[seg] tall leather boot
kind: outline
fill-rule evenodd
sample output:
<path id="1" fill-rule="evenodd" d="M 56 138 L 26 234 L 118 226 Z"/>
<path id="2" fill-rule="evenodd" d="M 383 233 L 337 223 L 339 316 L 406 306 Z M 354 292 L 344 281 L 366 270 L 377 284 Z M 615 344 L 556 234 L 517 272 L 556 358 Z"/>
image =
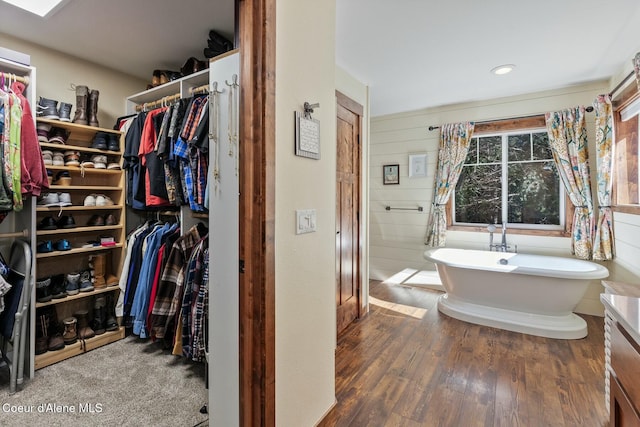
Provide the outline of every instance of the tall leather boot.
<path id="1" fill-rule="evenodd" d="M 105 327 L 106 331 L 114 331 L 118 330 L 118 324 L 115 312 L 115 304 L 113 292 L 109 292 L 106 298 L 106 314 Z"/>
<path id="2" fill-rule="evenodd" d="M 91 90 L 89 93 L 89 103 L 88 107 L 89 125 L 95 127 L 99 127 L 99 123 L 97 117 L 98 110 L 98 106 L 99 90 Z"/>
<path id="3" fill-rule="evenodd" d="M 105 333 L 106 309 L 105 307 L 106 303 L 104 296 L 99 296 L 95 298 L 93 310 L 93 319 L 90 324 L 96 335 L 100 335 Z"/>
<path id="4" fill-rule="evenodd" d="M 81 310 L 76 312 L 75 311 L 74 316 L 77 320 L 77 334 L 80 339 L 86 339 L 94 337 L 95 333 L 88 323 L 88 310 Z"/>
<path id="5" fill-rule="evenodd" d="M 76 92 L 76 108 L 74 118 L 72 122 L 77 124 L 86 125 L 88 124 L 87 113 L 87 104 L 88 100 L 89 90 L 87 86 L 76 86 L 75 90 Z"/>
<path id="6" fill-rule="evenodd" d="M 91 256 L 89 260 L 89 264 L 92 274 L 94 282 L 93 284 L 96 289 L 104 288 L 107 286 L 105 278 L 106 268 L 106 254 L 102 253 L 103 254 L 99 254 Z"/>

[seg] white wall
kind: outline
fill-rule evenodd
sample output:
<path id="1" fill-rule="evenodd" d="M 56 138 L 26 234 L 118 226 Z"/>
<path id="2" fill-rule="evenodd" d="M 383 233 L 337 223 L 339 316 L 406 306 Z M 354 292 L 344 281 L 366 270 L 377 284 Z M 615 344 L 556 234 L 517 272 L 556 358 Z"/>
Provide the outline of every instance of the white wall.
<path id="1" fill-rule="evenodd" d="M 361 285 L 362 293 L 364 297 L 363 306 L 368 306 L 369 272 L 369 239 L 368 235 L 369 219 L 368 189 L 369 173 L 369 154 L 370 110 L 369 87 L 352 76 L 340 67 L 336 66 L 336 90 L 340 92 L 359 104 L 363 106 L 363 114 L 361 126 L 361 156 L 362 160 L 361 165 L 361 206 L 360 210 L 361 242 Z"/>
<path id="2" fill-rule="evenodd" d="M 0 46 L 24 53 L 31 56 L 31 65 L 35 67 L 37 72 L 36 93 L 37 97 L 43 97 L 73 104 L 71 119 L 75 113 L 76 100 L 75 91 L 71 90 L 71 85 L 85 85 L 100 92 L 98 106 L 98 118 L 100 127 L 112 128 L 116 119 L 124 114 L 126 97 L 146 89 L 146 82 L 132 76 L 53 50 L 16 38 L 0 32 Z"/>
<path id="3" fill-rule="evenodd" d="M 459 104 L 386 116 L 371 118 L 370 177 L 370 278 L 383 280 L 406 268 L 434 270 L 434 266 L 423 259 L 425 232 L 432 198 L 439 132 L 426 129 L 431 125 L 464 121 L 477 121 L 533 115 L 580 105 L 591 105 L 596 95 L 608 92 L 608 82 L 602 81 L 556 90 L 477 102 Z M 571 256 L 569 238 L 508 235 L 508 243 L 517 245 L 520 252 L 567 256 Z M 447 246 L 465 248 L 486 248 L 488 244 L 488 233 L 450 231 L 447 235 Z M 599 281 L 594 281 L 575 310 L 582 313 L 602 315 L 603 309 L 598 297 L 603 288 Z M 427 178 L 408 179 L 408 154 L 426 152 L 428 156 Z M 382 164 L 400 163 L 400 185 L 382 185 Z M 587 113 L 587 123 L 592 169 L 595 173 L 595 144 L 594 113 Z M 404 208 L 422 206 L 426 209 L 421 213 L 414 211 L 385 211 L 385 205 Z M 611 267 L 613 262 L 604 262 L 604 266 Z"/>
<path id="4" fill-rule="evenodd" d="M 335 3 L 306 0 L 278 0 L 276 6 L 276 223 L 275 228 L 276 382 L 276 424 L 281 427 L 311 426 L 317 423 L 335 402 L 335 361 L 334 352 L 336 343 L 335 290 L 335 173 L 336 152 L 335 63 Z M 294 156 L 294 111 L 301 111 L 305 101 L 320 104 L 312 116 L 320 121 L 321 159 L 315 160 Z M 295 209 L 317 209 L 317 232 L 299 235 L 295 234 Z"/>

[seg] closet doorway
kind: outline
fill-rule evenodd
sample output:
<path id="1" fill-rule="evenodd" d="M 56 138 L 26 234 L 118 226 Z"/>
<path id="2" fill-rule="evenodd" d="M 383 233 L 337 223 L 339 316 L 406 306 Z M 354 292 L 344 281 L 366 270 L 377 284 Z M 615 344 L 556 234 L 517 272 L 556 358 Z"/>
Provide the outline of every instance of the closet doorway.
<path id="1" fill-rule="evenodd" d="M 338 335 L 357 319 L 361 316 L 360 309 L 362 299 L 360 281 L 360 257 L 361 249 L 359 208 L 361 204 L 360 198 L 361 170 L 360 130 L 363 113 L 363 107 L 339 92 L 336 92 L 337 134 L 336 187 L 336 316 Z"/>

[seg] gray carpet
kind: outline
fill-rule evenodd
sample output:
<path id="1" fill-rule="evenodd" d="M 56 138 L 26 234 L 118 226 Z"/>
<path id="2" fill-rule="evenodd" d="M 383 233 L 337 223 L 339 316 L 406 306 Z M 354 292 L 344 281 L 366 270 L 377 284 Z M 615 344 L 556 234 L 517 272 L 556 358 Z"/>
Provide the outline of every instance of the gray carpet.
<path id="1" fill-rule="evenodd" d="M 0 369 L 0 426 L 154 426 L 207 426 L 208 415 L 198 412 L 207 400 L 207 391 L 205 387 L 205 364 L 186 362 L 184 358 L 172 355 L 157 344 L 131 336 L 122 340 L 36 371 L 34 379 L 28 380 L 14 395 L 9 395 L 8 379 L 10 370 L 5 366 Z M 37 412 L 41 410 L 53 410 L 53 405 L 64 406 L 67 411 L 74 409 L 75 413 Z M 14 408 L 33 408 L 34 413 L 15 413 L 7 404 Z"/>

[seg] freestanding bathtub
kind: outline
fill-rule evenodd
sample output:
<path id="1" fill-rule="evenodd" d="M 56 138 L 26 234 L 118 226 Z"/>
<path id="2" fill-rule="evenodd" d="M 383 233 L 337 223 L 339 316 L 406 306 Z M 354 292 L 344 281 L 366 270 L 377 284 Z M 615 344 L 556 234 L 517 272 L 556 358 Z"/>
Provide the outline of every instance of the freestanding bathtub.
<path id="1" fill-rule="evenodd" d="M 439 311 L 454 318 L 472 323 L 550 338 L 569 339 L 578 339 L 587 336 L 587 326 L 585 320 L 572 312 L 583 296 L 591 280 L 608 277 L 608 269 L 593 262 L 561 257 L 447 248 L 438 248 L 425 251 L 424 257 L 428 260 L 434 262 L 446 293 L 440 296 L 438 302 Z"/>

